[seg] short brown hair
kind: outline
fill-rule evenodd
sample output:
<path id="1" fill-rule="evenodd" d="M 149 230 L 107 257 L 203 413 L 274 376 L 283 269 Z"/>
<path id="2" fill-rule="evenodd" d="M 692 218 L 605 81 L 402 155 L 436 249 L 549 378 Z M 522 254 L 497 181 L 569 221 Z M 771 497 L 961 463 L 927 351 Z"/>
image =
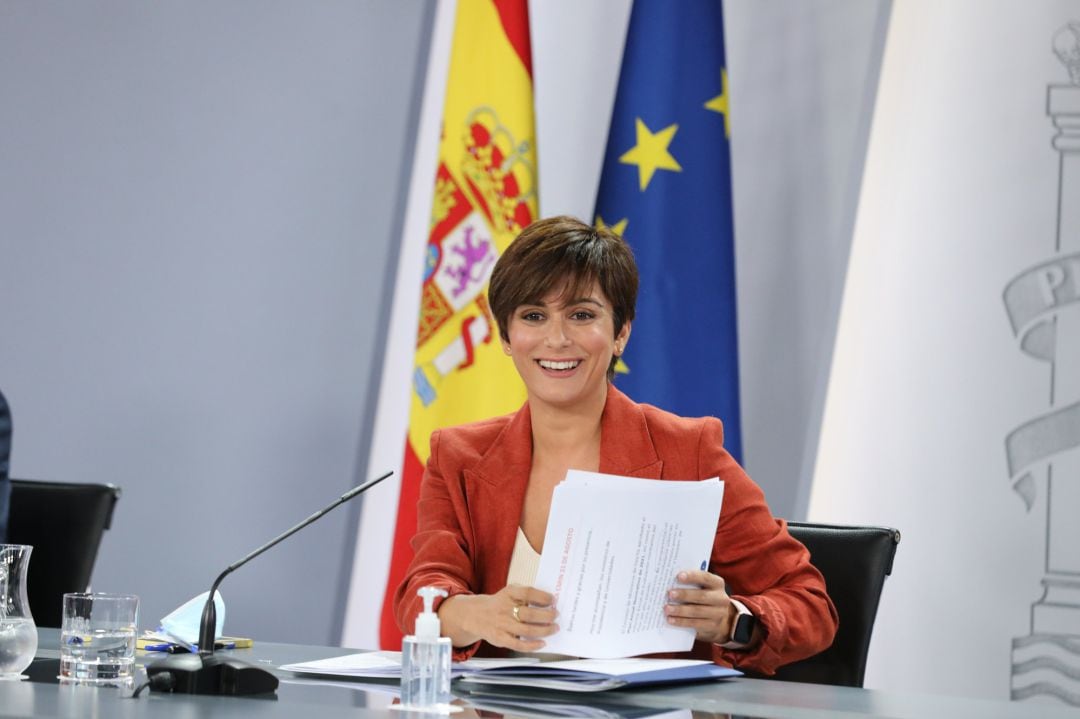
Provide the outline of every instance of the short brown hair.
<path id="1" fill-rule="evenodd" d="M 536 221 L 524 229 L 511 243 L 498 260 L 492 272 L 488 293 L 489 303 L 503 341 L 509 341 L 508 328 L 510 317 L 517 307 L 529 304 L 539 304 L 552 289 L 563 283 L 564 297 L 580 297 L 595 281 L 612 306 L 615 336 L 619 334 L 625 323 L 633 320 L 639 281 L 637 268 L 631 249 L 623 239 L 606 229 L 596 228 L 569 216 L 557 216 Z M 617 358 L 613 357 L 608 372 L 609 380 L 613 375 Z"/>

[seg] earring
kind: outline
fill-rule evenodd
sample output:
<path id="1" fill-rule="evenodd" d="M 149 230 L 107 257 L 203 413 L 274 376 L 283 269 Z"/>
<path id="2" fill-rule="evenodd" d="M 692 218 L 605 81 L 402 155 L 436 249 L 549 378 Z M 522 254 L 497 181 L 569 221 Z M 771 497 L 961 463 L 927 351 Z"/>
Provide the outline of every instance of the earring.
<path id="1" fill-rule="evenodd" d="M 511 347 L 509 343 L 505 344 L 504 345 L 504 352 L 507 356 L 511 355 Z"/>

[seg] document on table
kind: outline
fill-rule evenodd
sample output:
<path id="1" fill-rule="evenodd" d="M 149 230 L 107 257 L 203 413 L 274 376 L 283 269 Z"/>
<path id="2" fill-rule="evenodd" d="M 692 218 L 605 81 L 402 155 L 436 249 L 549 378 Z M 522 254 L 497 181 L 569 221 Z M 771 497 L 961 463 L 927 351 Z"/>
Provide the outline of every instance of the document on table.
<path id="1" fill-rule="evenodd" d="M 555 595 L 560 631 L 546 639 L 543 651 L 589 658 L 616 658 L 658 652 L 690 650 L 694 640 L 694 630 L 668 625 L 663 610 L 668 590 L 676 585 L 676 573 L 684 569 L 707 568 L 722 504 L 723 484 L 718 478 L 696 481 L 673 481 L 630 478 L 571 470 L 554 491 L 536 587 Z"/>
<path id="2" fill-rule="evenodd" d="M 280 669 L 299 673 L 324 675 L 338 677 L 352 677 L 374 679 L 399 679 L 401 675 L 401 652 L 391 651 L 371 651 L 299 663 L 281 665 Z M 452 675 L 456 676 L 469 671 L 478 671 L 491 668 L 536 663 L 537 659 L 530 657 L 490 659 L 476 658 L 463 662 L 454 662 L 451 667 Z"/>
<path id="3" fill-rule="evenodd" d="M 542 662 L 523 666 L 495 667 L 475 672 L 467 672 L 461 680 L 467 684 L 508 685 L 579 692 L 598 692 L 633 686 L 671 684 L 741 676 L 743 672 L 701 660 L 638 658 L 604 660 L 592 659 Z"/>

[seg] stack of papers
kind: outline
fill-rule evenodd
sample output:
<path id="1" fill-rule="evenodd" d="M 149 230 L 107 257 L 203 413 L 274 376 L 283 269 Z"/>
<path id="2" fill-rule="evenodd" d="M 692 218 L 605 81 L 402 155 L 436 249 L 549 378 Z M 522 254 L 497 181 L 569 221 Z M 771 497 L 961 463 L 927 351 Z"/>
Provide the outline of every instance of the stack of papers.
<path id="1" fill-rule="evenodd" d="M 570 470 L 564 482 L 555 487 L 535 586 L 554 595 L 560 631 L 545 640 L 544 652 L 590 658 L 617 658 L 664 652 L 688 652 L 695 639 L 694 629 L 669 625 L 663 608 L 679 571 L 707 568 L 722 506 L 723 484 L 716 478 L 698 481 L 671 481 L 633 478 Z"/>
<path id="2" fill-rule="evenodd" d="M 465 684 L 516 686 L 578 692 L 596 692 L 633 686 L 677 683 L 728 678 L 742 675 L 740 671 L 700 660 L 631 658 L 608 660 L 571 660 L 547 662 L 523 666 L 495 667 L 480 671 L 466 673 L 461 680 Z"/>
<path id="3" fill-rule="evenodd" d="M 596 692 L 625 687 L 719 679 L 741 676 L 740 671 L 699 660 L 637 658 L 606 660 L 570 660 L 539 662 L 531 657 L 506 659 L 475 659 L 452 663 L 452 674 L 466 684 L 516 686 L 579 692 Z M 304 674 L 340 677 L 397 680 L 401 675 L 401 652 L 374 651 L 281 666 L 280 669 Z"/>

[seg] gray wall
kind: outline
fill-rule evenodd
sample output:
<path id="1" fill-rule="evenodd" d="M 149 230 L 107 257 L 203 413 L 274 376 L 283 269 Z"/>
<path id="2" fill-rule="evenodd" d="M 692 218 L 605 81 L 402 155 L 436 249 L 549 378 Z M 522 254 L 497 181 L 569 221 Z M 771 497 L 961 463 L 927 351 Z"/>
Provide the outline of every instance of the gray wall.
<path id="1" fill-rule="evenodd" d="M 80 3 L 40 0 L 0 4 L 0 383 L 14 408 L 15 436 L 12 469 L 14 476 L 118 483 L 125 491 L 95 570 L 95 589 L 141 593 L 145 625 L 210 584 L 218 570 L 362 479 L 386 307 L 433 2 L 246 0 L 211 2 L 108 0 Z M 800 478 L 808 481 L 863 156 L 888 2 L 729 0 L 726 9 L 732 113 L 746 463 L 779 515 L 800 516 Z M 227 631 L 271 640 L 337 643 L 356 507 L 333 514 L 226 581 Z"/>
<path id="2" fill-rule="evenodd" d="M 833 344 L 891 2 L 887 0 L 725 0 L 725 17 L 732 112 L 732 153 L 739 320 L 744 461 L 751 476 L 763 487 L 774 514 L 796 519 L 805 518 Z"/>
<path id="3" fill-rule="evenodd" d="M 392 252 L 426 46 L 430 2 L 246 0 L 222 2 L 99 0 L 92 2 L 4 2 L 0 7 L 0 378 L 14 417 L 13 476 L 119 484 L 124 493 L 95 568 L 94 589 L 141 593 L 144 626 L 209 585 L 219 570 L 354 485 L 369 429 L 369 380 L 378 350 Z M 270 640 L 337 642 L 342 567 L 350 546 L 349 511 L 340 510 L 224 582 L 228 632 Z"/>

